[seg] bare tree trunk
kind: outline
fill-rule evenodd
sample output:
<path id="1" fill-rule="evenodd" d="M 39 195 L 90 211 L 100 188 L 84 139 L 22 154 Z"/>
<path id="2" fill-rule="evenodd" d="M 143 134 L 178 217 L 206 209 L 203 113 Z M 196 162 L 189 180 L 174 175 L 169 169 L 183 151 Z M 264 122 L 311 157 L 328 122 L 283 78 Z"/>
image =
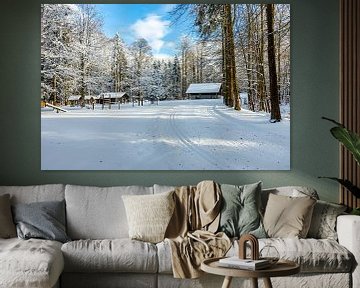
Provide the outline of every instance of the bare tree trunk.
<path id="1" fill-rule="evenodd" d="M 225 81 L 227 89 L 228 99 L 228 106 L 232 107 L 236 110 L 241 110 L 236 80 L 236 72 L 235 53 L 233 32 L 232 15 L 231 8 L 231 4 L 224 4 L 224 28 L 225 42 Z"/>
<path id="2" fill-rule="evenodd" d="M 276 59 L 274 43 L 274 25 L 273 21 L 274 11 L 274 4 L 266 4 L 267 23 L 268 37 L 268 57 L 269 67 L 270 89 L 271 113 L 271 118 L 272 122 L 277 122 L 281 120 L 281 117 L 279 103 L 278 87 L 277 80 Z"/>
<path id="3" fill-rule="evenodd" d="M 266 99 L 266 84 L 265 80 L 264 61 L 264 25 L 263 12 L 264 4 L 260 4 L 260 31 L 258 31 L 259 37 L 258 53 L 257 70 L 258 92 L 259 94 L 260 110 L 268 112 L 267 110 Z"/>
<path id="4" fill-rule="evenodd" d="M 227 48 L 226 41 L 226 24 L 224 20 L 225 18 L 225 9 L 223 8 L 221 12 L 222 14 L 223 21 L 222 22 L 222 77 L 223 97 L 224 105 L 229 106 L 229 93 L 227 77 L 227 59 L 226 46 Z"/>
<path id="5" fill-rule="evenodd" d="M 83 97 L 85 96 L 86 85 L 85 80 L 86 76 L 85 63 L 84 55 L 82 54 L 81 53 L 80 66 L 81 79 L 80 88 L 80 96 Z"/>

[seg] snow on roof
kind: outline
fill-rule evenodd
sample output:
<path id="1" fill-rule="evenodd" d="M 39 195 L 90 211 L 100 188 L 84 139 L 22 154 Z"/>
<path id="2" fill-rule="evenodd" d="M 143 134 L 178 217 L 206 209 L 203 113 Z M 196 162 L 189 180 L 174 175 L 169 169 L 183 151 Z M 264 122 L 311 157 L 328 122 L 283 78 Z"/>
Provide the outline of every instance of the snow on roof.
<path id="1" fill-rule="evenodd" d="M 99 94 L 98 98 L 121 98 L 126 95 L 128 94 L 125 92 L 109 92 L 107 93 L 103 93 Z"/>
<path id="2" fill-rule="evenodd" d="M 68 97 L 68 100 L 72 101 L 76 101 L 80 100 L 81 96 L 79 95 L 72 95 Z M 86 101 L 87 100 L 90 100 L 91 98 L 95 99 L 97 97 L 95 96 L 85 96 Z"/>
<path id="3" fill-rule="evenodd" d="M 70 96 L 69 96 L 68 100 L 73 101 L 79 100 L 81 96 L 79 95 L 72 95 Z"/>
<path id="4" fill-rule="evenodd" d="M 186 92 L 187 94 L 210 93 L 219 93 L 221 87 L 221 83 L 199 83 L 195 84 L 190 84 Z"/>

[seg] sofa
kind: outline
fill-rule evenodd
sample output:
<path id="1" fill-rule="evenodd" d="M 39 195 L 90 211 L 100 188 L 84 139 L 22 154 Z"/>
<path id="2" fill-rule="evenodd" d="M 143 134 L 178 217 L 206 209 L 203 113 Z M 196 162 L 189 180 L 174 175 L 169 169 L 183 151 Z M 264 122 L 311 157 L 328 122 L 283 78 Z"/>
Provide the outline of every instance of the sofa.
<path id="1" fill-rule="evenodd" d="M 149 195 L 162 193 L 175 188 L 170 186 L 155 185 L 151 187 L 135 186 L 101 187 L 53 184 L 30 186 L 0 186 L 0 196 L 9 193 L 11 204 L 66 200 L 66 231 L 71 241 L 64 243 L 49 240 L 35 239 L 23 240 L 18 238 L 0 239 L 0 288 L 21 287 L 74 287 L 78 288 L 105 287 L 162 287 L 166 288 L 179 287 L 221 287 L 223 277 L 207 274 L 197 279 L 175 279 L 172 274 L 171 250 L 167 242 L 152 243 L 129 239 L 127 218 L 122 195 Z M 280 257 L 295 261 L 301 265 L 301 272 L 293 276 L 273 278 L 273 287 L 326 287 L 331 288 L 360 287 L 360 270 L 357 264 L 360 260 L 360 217 L 351 215 L 338 215 L 336 223 L 338 240 L 330 239 L 269 238 L 259 239 L 260 248 L 269 245 L 276 247 Z M 262 190 L 262 205 L 266 206 L 267 197 L 271 193 L 290 196 L 296 196 L 293 191 L 305 191 L 317 197 L 316 191 L 305 187 L 281 187 Z M 246 279 L 233 279 L 233 287 L 251 287 L 251 282 Z M 238 254 L 237 241 L 233 241 L 232 246 L 226 255 L 231 256 Z M 258 285 L 262 287 L 262 280 Z"/>

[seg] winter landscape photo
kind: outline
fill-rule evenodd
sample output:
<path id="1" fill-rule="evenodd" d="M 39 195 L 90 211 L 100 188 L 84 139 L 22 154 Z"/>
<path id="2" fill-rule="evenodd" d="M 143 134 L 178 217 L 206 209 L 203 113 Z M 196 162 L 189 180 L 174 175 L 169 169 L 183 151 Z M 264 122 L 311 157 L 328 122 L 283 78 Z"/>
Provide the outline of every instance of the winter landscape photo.
<path id="1" fill-rule="evenodd" d="M 41 170 L 290 170 L 290 4 L 45 4 L 41 5 Z"/>

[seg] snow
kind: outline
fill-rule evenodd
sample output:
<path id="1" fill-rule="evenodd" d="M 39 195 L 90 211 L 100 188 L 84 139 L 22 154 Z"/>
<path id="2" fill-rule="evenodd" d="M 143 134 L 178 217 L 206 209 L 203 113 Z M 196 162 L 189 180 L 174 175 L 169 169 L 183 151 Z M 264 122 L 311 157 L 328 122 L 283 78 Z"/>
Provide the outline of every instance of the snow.
<path id="1" fill-rule="evenodd" d="M 80 100 L 81 96 L 79 95 L 72 95 L 68 97 L 68 100 L 73 101 Z"/>
<path id="2" fill-rule="evenodd" d="M 56 113 L 47 107 L 41 110 L 41 170 L 290 170 L 290 119 L 286 118 L 278 123 L 269 123 L 269 114 L 253 112 L 246 110 L 236 111 L 223 105 L 221 99 L 162 101 L 157 106 L 145 101 L 144 106 L 121 105 L 120 111 L 117 105 L 113 105 L 111 110 L 107 109 L 101 110 L 99 105 L 95 110 L 75 107 L 65 107 L 70 111 L 65 113 Z"/>
<path id="3" fill-rule="evenodd" d="M 106 99 L 111 98 L 121 98 L 128 94 L 125 92 L 112 92 L 110 93 L 101 93 L 97 98 L 97 99 L 104 98 Z"/>
<path id="4" fill-rule="evenodd" d="M 208 93 L 219 93 L 221 87 L 221 83 L 199 83 L 195 84 L 190 84 L 186 92 L 187 94 Z"/>

